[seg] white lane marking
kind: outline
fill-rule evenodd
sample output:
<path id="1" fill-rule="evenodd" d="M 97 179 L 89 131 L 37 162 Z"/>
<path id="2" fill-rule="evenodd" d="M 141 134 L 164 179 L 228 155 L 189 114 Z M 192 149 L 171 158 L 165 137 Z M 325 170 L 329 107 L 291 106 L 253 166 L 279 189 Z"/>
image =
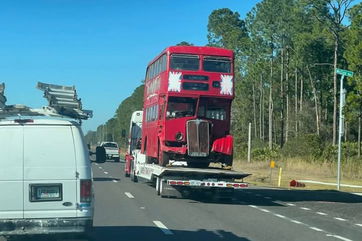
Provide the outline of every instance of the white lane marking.
<path id="1" fill-rule="evenodd" d="M 146 208 L 144 207 L 140 207 L 140 209 L 144 210 Z"/>
<path id="2" fill-rule="evenodd" d="M 358 224 L 354 224 L 361 227 L 362 227 L 362 224 L 356 223 Z"/>
<path id="3" fill-rule="evenodd" d="M 108 174 L 109 173 L 105 171 L 104 174 Z"/>
<path id="4" fill-rule="evenodd" d="M 98 168 L 101 169 L 103 168 L 99 166 Z"/>
<path id="5" fill-rule="evenodd" d="M 270 197 L 263 197 L 266 199 L 273 199 Z"/>
<path id="6" fill-rule="evenodd" d="M 305 210 L 312 210 L 310 208 L 304 207 L 300 207 L 300 209 Z"/>
<path id="7" fill-rule="evenodd" d="M 336 217 L 334 217 L 335 220 L 342 221 L 347 221 L 347 220 L 342 218 Z"/>
<path id="8" fill-rule="evenodd" d="M 273 214 L 274 216 L 282 218 L 296 224 L 304 225 L 305 226 L 312 230 L 325 233 L 327 237 L 332 237 L 343 240 L 344 241 L 354 241 L 347 238 L 337 235 L 328 233 L 322 229 L 315 227 L 309 225 L 299 221 L 286 217 L 286 216 L 275 213 L 272 212 L 266 209 L 261 208 L 254 205 L 247 205 L 250 207 L 255 208 L 261 211 Z M 362 224 L 354 224 L 358 226 L 362 226 Z M 345 221 L 347 221 L 346 219 Z"/>
<path id="9" fill-rule="evenodd" d="M 269 210 L 260 208 L 261 211 L 268 213 L 271 212 Z"/>
<path id="10" fill-rule="evenodd" d="M 161 229 L 162 232 L 166 235 L 173 235 L 173 232 L 166 227 L 162 222 L 158 221 L 153 221 L 153 222 L 157 227 Z"/>
<path id="11" fill-rule="evenodd" d="M 298 224 L 305 224 L 301 222 L 296 220 L 289 220 L 292 222 Z"/>
<path id="12" fill-rule="evenodd" d="M 362 193 L 352 193 L 356 195 L 362 196 Z"/>
<path id="13" fill-rule="evenodd" d="M 255 194 L 255 196 L 259 197 L 263 196 L 260 194 Z"/>
<path id="14" fill-rule="evenodd" d="M 335 183 L 329 183 L 316 181 L 308 180 L 296 180 L 299 182 L 310 183 L 317 184 L 328 185 L 333 186 L 337 186 L 337 184 Z M 339 186 L 345 187 L 358 188 L 362 188 L 362 186 L 358 185 L 350 185 L 346 184 L 342 184 Z"/>
<path id="15" fill-rule="evenodd" d="M 125 192 L 125 194 L 128 198 L 133 199 L 134 197 L 131 193 L 127 192 Z"/>
<path id="16" fill-rule="evenodd" d="M 274 213 L 274 216 L 281 218 L 283 218 L 283 219 L 287 217 L 285 216 L 280 214 Z"/>
<path id="17" fill-rule="evenodd" d="M 113 180 L 114 183 L 118 183 L 118 181 L 117 180 Z"/>
<path id="18" fill-rule="evenodd" d="M 351 239 L 345 238 L 341 236 L 332 234 L 326 234 L 327 237 L 332 237 L 343 240 L 344 241 L 353 241 Z"/>
<path id="19" fill-rule="evenodd" d="M 325 231 L 316 227 L 309 227 L 311 229 L 319 232 L 323 232 Z"/>
<path id="20" fill-rule="evenodd" d="M 315 213 L 323 216 L 327 216 L 328 214 L 321 212 L 317 212 Z"/>
<path id="21" fill-rule="evenodd" d="M 289 206 L 297 206 L 295 204 L 291 203 L 285 203 Z"/>
<path id="22" fill-rule="evenodd" d="M 96 166 L 98 166 L 98 163 L 95 163 Z"/>

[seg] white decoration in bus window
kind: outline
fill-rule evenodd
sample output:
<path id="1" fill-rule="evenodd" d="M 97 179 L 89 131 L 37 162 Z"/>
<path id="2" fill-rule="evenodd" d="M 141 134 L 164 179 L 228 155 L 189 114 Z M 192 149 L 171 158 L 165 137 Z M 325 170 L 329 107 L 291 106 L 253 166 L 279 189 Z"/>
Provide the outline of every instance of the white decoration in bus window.
<path id="1" fill-rule="evenodd" d="M 182 73 L 180 72 L 170 72 L 169 75 L 168 91 L 172 91 L 179 92 L 181 91 L 181 77 Z"/>
<path id="2" fill-rule="evenodd" d="M 220 94 L 231 95 L 233 94 L 233 76 L 231 75 L 221 75 L 221 87 Z"/>

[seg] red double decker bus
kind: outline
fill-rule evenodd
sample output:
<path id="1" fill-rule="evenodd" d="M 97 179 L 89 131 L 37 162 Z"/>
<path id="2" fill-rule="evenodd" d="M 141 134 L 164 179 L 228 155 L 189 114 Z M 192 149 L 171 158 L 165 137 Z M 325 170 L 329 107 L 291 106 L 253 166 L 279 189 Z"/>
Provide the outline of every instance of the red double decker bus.
<path id="1" fill-rule="evenodd" d="M 170 160 L 186 161 L 190 167 L 207 167 L 210 162 L 219 162 L 232 166 L 233 144 L 233 139 L 230 133 L 230 116 L 231 104 L 234 97 L 234 55 L 232 51 L 226 49 L 211 47 L 183 46 L 173 46 L 167 48 L 150 63 L 147 68 L 145 82 L 141 152 L 146 155 L 147 163 L 157 163 L 162 166 L 167 165 Z"/>

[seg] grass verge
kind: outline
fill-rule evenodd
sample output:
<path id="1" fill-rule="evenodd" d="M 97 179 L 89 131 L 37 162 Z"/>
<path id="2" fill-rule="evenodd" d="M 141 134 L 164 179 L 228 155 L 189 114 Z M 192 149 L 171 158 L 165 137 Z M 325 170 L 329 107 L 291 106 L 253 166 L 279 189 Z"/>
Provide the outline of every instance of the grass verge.
<path id="1" fill-rule="evenodd" d="M 233 169 L 237 171 L 241 171 L 247 173 L 253 174 L 244 180 L 258 186 L 278 187 L 279 168 L 282 168 L 281 183 L 280 188 L 291 188 L 289 184 L 291 180 L 310 180 L 329 183 L 336 183 L 337 169 L 337 165 L 333 163 L 309 162 L 297 159 L 288 159 L 281 161 L 277 161 L 275 168 L 270 168 L 270 164 L 269 161 L 257 161 L 249 163 L 245 161 L 238 160 L 234 160 Z M 356 165 L 356 163 L 347 163 L 342 164 L 342 173 L 341 184 L 357 185 L 362 186 L 362 165 Z M 305 183 L 305 187 L 292 188 L 295 189 L 320 190 L 336 190 L 336 186 L 333 186 L 318 184 Z M 353 192 L 362 192 L 362 188 L 341 187 L 340 191 Z"/>

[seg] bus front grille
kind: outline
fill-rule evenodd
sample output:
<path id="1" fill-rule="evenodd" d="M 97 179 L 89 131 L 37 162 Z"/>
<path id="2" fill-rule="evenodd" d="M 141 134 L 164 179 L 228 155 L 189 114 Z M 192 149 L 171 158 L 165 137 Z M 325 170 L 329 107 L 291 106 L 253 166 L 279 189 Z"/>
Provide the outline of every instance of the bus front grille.
<path id="1" fill-rule="evenodd" d="M 209 124 L 207 121 L 196 119 L 198 120 L 191 120 L 187 122 L 187 137 L 188 151 L 188 155 L 194 157 L 205 157 L 209 155 Z"/>

